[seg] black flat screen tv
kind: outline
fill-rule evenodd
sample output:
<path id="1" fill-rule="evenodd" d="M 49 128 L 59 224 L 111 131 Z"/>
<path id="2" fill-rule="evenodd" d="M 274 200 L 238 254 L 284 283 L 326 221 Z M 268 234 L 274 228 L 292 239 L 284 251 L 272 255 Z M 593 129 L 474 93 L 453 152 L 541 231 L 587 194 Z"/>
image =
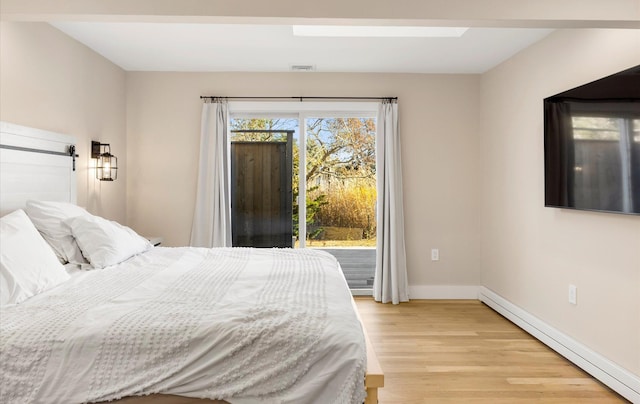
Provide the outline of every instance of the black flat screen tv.
<path id="1" fill-rule="evenodd" d="M 640 215 L 640 65 L 632 68 L 544 99 L 544 158 L 545 180 L 545 206 Z"/>

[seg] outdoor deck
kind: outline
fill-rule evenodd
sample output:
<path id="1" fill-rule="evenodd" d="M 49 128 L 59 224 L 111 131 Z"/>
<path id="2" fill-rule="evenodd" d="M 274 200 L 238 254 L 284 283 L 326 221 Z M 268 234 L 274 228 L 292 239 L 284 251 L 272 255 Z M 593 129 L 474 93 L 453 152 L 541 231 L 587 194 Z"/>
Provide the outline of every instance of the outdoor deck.
<path id="1" fill-rule="evenodd" d="M 350 289 L 372 289 L 373 285 L 373 279 L 375 271 L 376 253 L 376 248 L 359 247 L 357 248 L 318 248 L 330 253 L 335 256 L 341 266 Z"/>

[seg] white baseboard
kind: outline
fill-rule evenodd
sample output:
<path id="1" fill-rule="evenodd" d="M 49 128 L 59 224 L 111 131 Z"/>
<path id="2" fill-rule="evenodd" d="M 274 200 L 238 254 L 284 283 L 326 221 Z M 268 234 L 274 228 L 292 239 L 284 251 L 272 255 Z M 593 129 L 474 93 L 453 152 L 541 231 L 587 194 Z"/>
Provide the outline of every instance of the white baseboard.
<path id="1" fill-rule="evenodd" d="M 520 327 L 551 348 L 633 403 L 640 404 L 640 377 L 621 367 L 534 316 L 503 298 L 499 295 L 485 287 L 479 287 L 478 299 Z"/>
<path id="2" fill-rule="evenodd" d="M 479 287 L 474 285 L 409 285 L 409 298 L 413 299 L 478 299 Z"/>

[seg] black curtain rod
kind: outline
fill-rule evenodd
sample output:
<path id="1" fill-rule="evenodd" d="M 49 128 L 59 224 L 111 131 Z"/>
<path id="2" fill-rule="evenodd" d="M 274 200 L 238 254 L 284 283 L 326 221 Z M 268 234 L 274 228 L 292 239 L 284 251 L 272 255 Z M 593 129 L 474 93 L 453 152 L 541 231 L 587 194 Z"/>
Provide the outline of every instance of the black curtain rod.
<path id="1" fill-rule="evenodd" d="M 298 100 L 301 102 L 305 100 L 373 100 L 398 100 L 398 97 L 333 97 L 301 96 L 282 97 L 276 96 L 267 96 L 263 97 L 257 96 L 246 96 L 248 97 L 236 96 L 231 97 L 223 96 L 200 96 L 201 99 L 219 99 L 221 98 L 229 100 L 238 99 L 263 99 Z"/>

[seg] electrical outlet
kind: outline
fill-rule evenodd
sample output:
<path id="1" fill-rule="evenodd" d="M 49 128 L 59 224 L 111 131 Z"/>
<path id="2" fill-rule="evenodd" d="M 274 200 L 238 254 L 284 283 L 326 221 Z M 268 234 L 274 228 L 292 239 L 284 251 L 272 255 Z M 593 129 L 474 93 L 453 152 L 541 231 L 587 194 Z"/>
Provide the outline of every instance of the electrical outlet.
<path id="1" fill-rule="evenodd" d="M 432 249 L 431 252 L 431 260 L 434 261 L 439 261 L 439 250 L 437 249 Z"/>
<path id="2" fill-rule="evenodd" d="M 577 303 L 577 287 L 574 285 L 570 284 L 569 286 L 568 295 L 568 299 L 569 303 L 576 305 Z"/>

